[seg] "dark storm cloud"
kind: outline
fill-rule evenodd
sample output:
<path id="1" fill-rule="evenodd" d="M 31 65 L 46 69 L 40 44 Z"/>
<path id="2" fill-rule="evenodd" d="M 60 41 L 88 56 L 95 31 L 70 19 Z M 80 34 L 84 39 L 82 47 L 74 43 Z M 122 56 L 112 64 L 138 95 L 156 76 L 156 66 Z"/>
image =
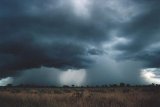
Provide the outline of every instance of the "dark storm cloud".
<path id="1" fill-rule="evenodd" d="M 41 66 L 47 67 L 44 69 L 39 70 L 43 75 L 48 68 L 55 70 L 57 72 L 62 71 L 66 71 L 66 69 L 84 69 L 87 71 L 88 77 L 92 84 L 98 83 L 98 84 L 107 82 L 124 81 L 128 81 L 134 83 L 140 81 L 139 70 L 145 67 L 159 67 L 160 39 L 160 13 L 159 15 L 160 7 L 160 0 L 85 0 L 81 1 L 75 0 L 17 0 L 12 1 L 8 0 L 0 0 L 0 78 L 16 75 L 22 70 L 22 74 L 16 82 L 17 83 L 24 81 L 25 83 L 38 81 L 38 76 L 38 71 Z M 119 77 L 118 70 L 123 76 Z M 33 76 L 32 75 L 32 71 L 36 71 Z M 118 79 L 113 80 L 110 76 Z M 30 80 L 29 78 L 35 78 L 37 79 Z M 133 78 L 125 78 L 128 77 L 132 77 L 134 74 Z M 29 71 L 29 75 L 25 74 Z M 132 69 L 131 65 L 135 66 Z M 105 78 L 107 74 L 108 79 Z M 50 74 L 48 71 L 46 74 Z M 95 77 L 98 75 L 99 73 L 99 77 Z"/>
<path id="2" fill-rule="evenodd" d="M 71 67 L 79 68 L 82 67 L 87 67 L 91 61 L 89 58 L 85 57 L 87 53 L 85 50 L 85 49 L 81 44 L 71 43 L 67 43 L 64 41 L 59 42 L 55 42 L 48 44 L 40 42 L 40 44 L 32 41 L 33 40 L 28 40 L 27 42 L 26 38 L 24 42 L 24 40 L 17 39 L 21 41 L 11 41 L 7 44 L 3 44 L 0 50 L 1 50 L 2 56 L 4 60 L 0 60 L 2 61 L 1 71 L 2 75 L 3 73 L 6 74 L 11 73 L 15 70 L 20 70 L 43 66 L 52 66 L 60 68 Z"/>
<path id="3" fill-rule="evenodd" d="M 13 1 L 5 0 L 0 1 L 1 6 L 0 23 L 0 52 L 1 62 L 0 60 L 1 77 L 13 74 L 20 70 L 33 68 L 43 66 L 62 68 L 70 67 L 75 68 L 88 67 L 93 61 L 87 56 L 90 54 L 101 54 L 101 50 L 89 48 L 91 44 L 92 45 L 99 45 L 103 41 L 110 37 L 107 36 L 107 32 L 111 27 L 111 22 L 107 21 L 96 19 L 95 14 L 93 14 L 93 18 L 89 20 L 88 19 L 84 19 L 75 15 L 67 4 L 65 4 L 61 7 L 59 3 L 64 1 L 50 0 L 45 1 L 43 0 L 30 0 L 25 1 L 17 0 Z M 52 8 L 49 8 L 51 3 Z"/>
<path id="4" fill-rule="evenodd" d="M 139 3 L 145 4 L 143 8 L 140 9 L 144 10 L 144 12 L 136 17 L 131 21 L 123 25 L 125 26 L 121 28 L 123 29 L 120 34 L 123 37 L 125 37 L 131 41 L 129 43 L 124 45 L 124 44 L 116 46 L 116 49 L 118 49 L 122 51 L 124 51 L 125 55 L 121 56 L 127 59 L 132 58 L 130 59 L 139 60 L 143 60 L 148 62 L 151 68 L 152 67 L 159 67 L 159 52 L 157 48 L 156 51 L 149 47 L 153 45 L 159 43 L 160 39 L 160 13 L 159 15 L 160 7 L 160 1 L 156 0 L 149 1 L 147 0 L 142 0 L 138 1 L 135 1 Z M 150 50 L 151 51 L 146 51 L 146 50 Z"/>

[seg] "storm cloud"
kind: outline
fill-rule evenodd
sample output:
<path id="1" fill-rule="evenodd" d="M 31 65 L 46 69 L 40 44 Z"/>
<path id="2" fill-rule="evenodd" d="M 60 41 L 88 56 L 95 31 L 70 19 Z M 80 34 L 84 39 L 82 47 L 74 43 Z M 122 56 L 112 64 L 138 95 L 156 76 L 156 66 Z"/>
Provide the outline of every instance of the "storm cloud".
<path id="1" fill-rule="evenodd" d="M 47 84 L 63 84 L 61 80 L 65 83 L 70 84 L 70 83 L 64 81 L 69 81 L 73 84 L 99 84 L 125 82 L 136 84 L 143 83 L 143 79 L 141 76 L 142 69 L 151 68 L 160 68 L 160 55 L 159 57 L 160 49 L 160 13 L 159 15 L 160 7 L 160 1 L 156 0 L 148 1 L 150 0 L 74 0 L 16 0 L 12 1 L 8 0 L 0 0 L 0 78 L 3 80 L 10 77 L 14 79 L 11 83 L 18 84 L 22 83 Z M 69 80 L 65 79 L 65 75 L 73 77 L 79 75 L 81 71 L 84 77 L 79 78 L 86 80 L 79 83 L 73 79 Z M 47 77 L 40 81 L 42 73 L 46 75 L 51 74 L 54 79 Z M 111 75 L 114 78 L 110 78 Z"/>

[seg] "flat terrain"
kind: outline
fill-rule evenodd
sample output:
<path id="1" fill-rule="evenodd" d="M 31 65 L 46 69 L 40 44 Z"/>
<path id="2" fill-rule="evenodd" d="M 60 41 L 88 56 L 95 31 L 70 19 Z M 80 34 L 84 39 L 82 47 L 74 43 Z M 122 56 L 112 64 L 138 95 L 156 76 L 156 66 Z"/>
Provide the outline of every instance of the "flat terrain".
<path id="1" fill-rule="evenodd" d="M 119 87 L 115 88 L 1 88 L 0 91 L 0 107 L 160 107 L 160 88 L 158 87 L 120 87 L 122 88 Z"/>

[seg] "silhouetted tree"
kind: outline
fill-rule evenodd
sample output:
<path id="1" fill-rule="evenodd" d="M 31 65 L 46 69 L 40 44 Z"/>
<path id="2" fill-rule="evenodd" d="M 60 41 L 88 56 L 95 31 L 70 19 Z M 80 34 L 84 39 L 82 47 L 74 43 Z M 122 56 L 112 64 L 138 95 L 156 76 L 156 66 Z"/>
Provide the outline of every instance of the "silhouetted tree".
<path id="1" fill-rule="evenodd" d="M 120 87 L 125 87 L 125 83 L 120 83 Z"/>
<path id="2" fill-rule="evenodd" d="M 105 85 L 105 87 L 108 87 L 108 85 Z"/>
<path id="3" fill-rule="evenodd" d="M 126 84 L 127 87 L 130 87 L 130 84 Z"/>
<path id="4" fill-rule="evenodd" d="M 63 85 L 63 88 L 69 88 L 71 86 L 65 85 Z"/>
<path id="5" fill-rule="evenodd" d="M 8 87 L 12 87 L 14 85 L 10 84 L 5 85 Z"/>

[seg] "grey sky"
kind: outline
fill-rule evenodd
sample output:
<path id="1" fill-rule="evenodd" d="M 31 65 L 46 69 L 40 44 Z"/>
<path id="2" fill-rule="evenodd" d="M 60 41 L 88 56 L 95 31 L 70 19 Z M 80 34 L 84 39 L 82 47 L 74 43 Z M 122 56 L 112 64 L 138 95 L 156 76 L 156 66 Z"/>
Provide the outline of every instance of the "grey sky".
<path id="1" fill-rule="evenodd" d="M 74 76 L 78 75 L 70 72 L 83 72 L 85 75 L 85 81 L 81 84 L 101 84 L 119 82 L 126 82 L 135 84 L 144 83 L 141 73 L 142 69 L 149 68 L 159 68 L 160 64 L 160 22 L 160 0 L 22 0 L 0 0 L 0 78 L 2 79 L 10 77 L 15 79 L 11 81 L 16 84 L 20 83 L 51 84 L 63 84 L 61 80 L 66 81 L 74 81 L 75 77 L 70 80 L 61 79 L 69 74 L 62 74 L 68 71 L 70 75 Z M 52 73 L 52 79 L 46 77 L 41 81 L 41 74 L 49 74 Z M 76 80 L 75 83 L 79 84 Z M 59 79 L 56 79 L 58 75 Z"/>

